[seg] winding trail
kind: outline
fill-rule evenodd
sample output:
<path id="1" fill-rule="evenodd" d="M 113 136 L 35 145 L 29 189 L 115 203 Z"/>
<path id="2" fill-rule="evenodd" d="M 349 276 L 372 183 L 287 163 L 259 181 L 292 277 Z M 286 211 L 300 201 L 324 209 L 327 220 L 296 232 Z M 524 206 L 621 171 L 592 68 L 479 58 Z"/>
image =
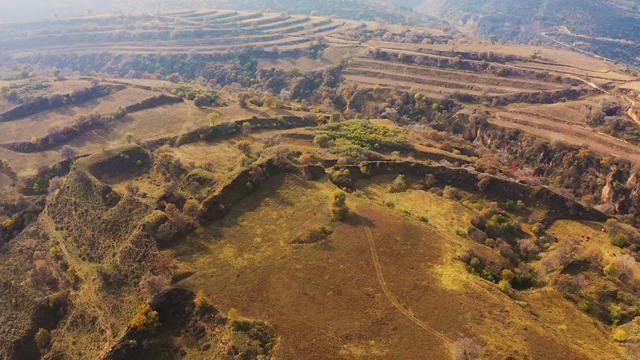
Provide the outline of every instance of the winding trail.
<path id="1" fill-rule="evenodd" d="M 399 302 L 394 296 L 389 289 L 384 278 L 381 265 L 378 256 L 372 233 L 368 226 L 364 226 L 364 230 L 368 241 L 372 259 L 375 269 L 378 282 L 383 291 L 384 294 L 392 305 L 403 315 L 419 327 L 443 341 L 446 344 L 452 344 L 454 341 L 442 333 L 436 330 L 423 321 L 419 319 L 408 309 L 401 304 Z"/>

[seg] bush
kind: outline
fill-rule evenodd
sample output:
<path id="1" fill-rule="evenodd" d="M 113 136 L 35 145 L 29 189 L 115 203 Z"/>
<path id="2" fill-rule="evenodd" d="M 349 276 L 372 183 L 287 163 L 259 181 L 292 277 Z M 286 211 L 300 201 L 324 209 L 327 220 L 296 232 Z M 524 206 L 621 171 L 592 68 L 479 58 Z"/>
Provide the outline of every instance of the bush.
<path id="1" fill-rule="evenodd" d="M 540 223 L 537 223 L 531 226 L 531 231 L 535 236 L 540 237 L 545 234 L 545 228 L 544 224 Z"/>
<path id="2" fill-rule="evenodd" d="M 460 227 L 456 227 L 455 230 L 455 234 L 460 237 L 465 238 L 468 236 L 468 233 L 466 229 Z"/>
<path id="3" fill-rule="evenodd" d="M 140 289 L 146 299 L 150 300 L 156 295 L 160 293 L 168 284 L 167 280 L 165 277 L 148 273 L 141 279 L 140 284 Z"/>
<path id="4" fill-rule="evenodd" d="M 322 147 L 320 148 L 325 148 L 329 147 L 331 143 L 331 139 L 328 135 L 324 134 L 319 134 L 314 137 L 313 143 L 317 146 Z"/>
<path id="5" fill-rule="evenodd" d="M 211 126 L 216 126 L 220 119 L 220 114 L 214 111 L 207 115 L 207 118 Z"/>
<path id="6" fill-rule="evenodd" d="M 120 119 L 126 116 L 127 114 L 127 113 L 126 109 L 121 106 L 112 114 L 112 117 L 115 119 Z"/>
<path id="7" fill-rule="evenodd" d="M 446 185 L 443 191 L 443 193 L 444 197 L 448 199 L 455 200 L 460 200 L 462 199 L 462 195 L 459 189 Z"/>
<path id="8" fill-rule="evenodd" d="M 334 219 L 341 221 L 345 219 L 348 215 L 349 211 L 346 202 L 346 194 L 341 191 L 337 191 L 333 194 L 333 198 L 331 204 L 330 210 L 332 215 Z"/>
<path id="9" fill-rule="evenodd" d="M 499 265 L 487 261 L 480 256 L 471 251 L 466 252 L 460 259 L 467 265 L 467 271 L 474 273 L 487 280 L 493 282 L 498 282 L 501 278 L 500 269 Z"/>
<path id="10" fill-rule="evenodd" d="M 517 290 L 524 290 L 533 287 L 537 282 L 538 276 L 536 272 L 533 268 L 525 264 L 521 264 L 513 271 L 513 275 L 509 281 L 512 287 Z"/>
<path id="11" fill-rule="evenodd" d="M 612 339 L 616 342 L 622 342 L 626 341 L 628 337 L 627 332 L 623 329 L 617 329 L 613 331 L 612 335 Z"/>
<path id="12" fill-rule="evenodd" d="M 467 230 L 468 237 L 480 243 L 484 243 L 487 238 L 488 238 L 487 234 L 483 231 L 473 226 L 469 226 Z"/>
<path id="13" fill-rule="evenodd" d="M 521 224 L 517 221 L 511 220 L 505 215 L 500 213 L 495 213 L 497 214 L 492 215 L 486 223 L 485 230 L 488 235 L 493 238 L 499 238 L 514 239 L 518 237 L 522 234 Z"/>
<path id="14" fill-rule="evenodd" d="M 408 188 L 404 175 L 398 175 L 394 180 L 390 186 L 389 191 L 392 193 L 396 193 L 405 192 Z"/>
<path id="15" fill-rule="evenodd" d="M 307 229 L 293 239 L 292 243 L 297 244 L 306 244 L 319 242 L 331 234 L 333 230 L 327 226 L 321 226 L 317 227 L 312 227 Z"/>
<path id="16" fill-rule="evenodd" d="M 51 341 L 51 337 L 50 333 L 47 329 L 41 328 L 39 328 L 34 337 L 34 341 L 35 341 L 37 347 L 41 352 L 48 347 Z"/>
<path id="17" fill-rule="evenodd" d="M 148 303 L 145 303 L 140 306 L 137 313 L 134 316 L 129 323 L 129 326 L 134 329 L 140 331 L 154 331 L 160 326 L 158 312 L 152 309 Z"/>
<path id="18" fill-rule="evenodd" d="M 510 199 L 506 201 L 505 200 L 504 208 L 509 211 L 520 211 L 524 209 L 525 207 L 525 203 L 521 200 L 519 200 L 515 201 Z"/>
<path id="19" fill-rule="evenodd" d="M 351 178 L 351 174 L 348 169 L 338 170 L 331 171 L 330 178 L 333 183 L 339 187 L 345 189 L 353 189 L 353 182 Z"/>
<path id="20" fill-rule="evenodd" d="M 428 189 L 432 187 L 436 184 L 436 179 L 434 175 L 432 174 L 426 174 L 424 180 L 424 185 L 426 189 Z"/>

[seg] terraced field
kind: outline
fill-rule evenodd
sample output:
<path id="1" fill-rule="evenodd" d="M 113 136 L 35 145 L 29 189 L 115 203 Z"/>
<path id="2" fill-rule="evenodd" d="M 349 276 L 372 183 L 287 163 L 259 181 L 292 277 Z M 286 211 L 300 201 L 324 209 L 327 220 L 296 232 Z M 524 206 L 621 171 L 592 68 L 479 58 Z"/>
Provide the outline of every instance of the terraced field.
<path id="1" fill-rule="evenodd" d="M 35 47 L 49 54 L 57 54 L 69 52 L 91 51 L 99 48 L 101 52 L 107 52 L 117 54 L 149 54 L 160 52 L 167 54 L 177 54 L 187 52 L 191 54 L 222 55 L 232 51 L 241 51 L 251 47 L 273 53 L 294 51 L 306 48 L 320 37 L 325 37 L 345 26 L 345 22 L 326 18 L 295 15 L 255 12 L 214 10 L 203 10 L 163 14 L 156 16 L 139 16 L 128 20 L 128 30 L 112 32 L 119 19 L 106 17 L 86 18 L 75 22 L 71 25 L 67 23 L 53 24 L 28 33 L 20 31 L 20 25 L 0 25 L 0 49 L 17 56 L 28 56 Z M 58 34 L 58 26 L 64 26 L 65 34 Z"/>
<path id="2" fill-rule="evenodd" d="M 504 45 L 494 46 L 478 44 L 468 45 L 421 45 L 374 41 L 369 41 L 367 50 L 352 58 L 344 74 L 345 80 L 361 87 L 370 88 L 385 87 L 417 91 L 428 97 L 436 99 L 455 99 L 480 106 L 500 106 L 491 110 L 490 122 L 496 126 L 520 130 L 533 135 L 578 146 L 585 146 L 600 154 L 640 162 L 640 150 L 634 145 L 611 134 L 606 134 L 589 124 L 585 117 L 593 105 L 603 101 L 601 96 L 609 94 L 612 87 L 628 88 L 633 86 L 634 75 L 620 66 L 566 50 Z M 537 110 L 550 108 L 564 109 L 551 116 Z M 633 99 L 623 98 L 621 104 L 626 109 L 633 105 Z M 573 109 L 562 104 L 569 99 L 577 104 Z M 521 103 L 552 104 L 559 105 L 517 105 Z M 608 101 L 618 101 L 610 97 Z"/>

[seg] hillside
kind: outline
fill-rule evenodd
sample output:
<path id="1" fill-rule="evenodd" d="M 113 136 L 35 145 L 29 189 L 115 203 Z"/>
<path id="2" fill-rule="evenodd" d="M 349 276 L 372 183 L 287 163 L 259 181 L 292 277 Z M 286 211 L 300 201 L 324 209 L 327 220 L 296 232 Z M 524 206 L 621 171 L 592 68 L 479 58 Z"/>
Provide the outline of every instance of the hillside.
<path id="1" fill-rule="evenodd" d="M 474 31 L 484 36 L 494 36 L 499 40 L 523 42 L 553 43 L 563 46 L 571 47 L 636 66 L 640 65 L 640 3 L 631 1 L 609 1 L 605 0 L 591 1 L 582 0 L 560 1 L 551 0 L 519 1 L 510 0 L 478 1 L 461 0 L 451 1 L 427 0 L 415 7 L 423 13 L 443 17 L 459 27 Z"/>
<path id="2" fill-rule="evenodd" d="M 0 359 L 261 359 L 636 359 L 640 354 L 640 76 L 634 68 L 565 48 L 492 43 L 465 36 L 437 24 L 418 25 L 266 10 L 185 8 L 150 14 L 108 14 L 0 24 Z"/>

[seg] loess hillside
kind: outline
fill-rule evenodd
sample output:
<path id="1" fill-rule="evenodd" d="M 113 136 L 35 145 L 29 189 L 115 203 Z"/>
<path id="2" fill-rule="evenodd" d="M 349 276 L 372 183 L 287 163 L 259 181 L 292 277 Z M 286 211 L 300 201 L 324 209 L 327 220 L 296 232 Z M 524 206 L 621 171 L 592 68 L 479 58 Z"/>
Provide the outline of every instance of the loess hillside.
<path id="1" fill-rule="evenodd" d="M 561 47 L 492 44 L 467 37 L 436 22 L 421 26 L 255 10 L 181 9 L 150 15 L 104 15 L 0 25 L 0 359 L 638 359 L 640 350 L 640 75 L 632 68 Z"/>
<path id="2" fill-rule="evenodd" d="M 468 0 L 452 1 L 426 0 L 414 6 L 417 10 L 433 16 L 439 16 L 468 31 L 475 32 L 483 36 L 492 36 L 496 39 L 528 43 L 532 42 L 558 45 L 636 66 L 640 65 L 640 4 L 636 1 L 599 0 L 595 1 L 579 0 L 562 1 L 556 0 L 541 0 L 529 1 L 507 0 L 482 1 Z"/>

